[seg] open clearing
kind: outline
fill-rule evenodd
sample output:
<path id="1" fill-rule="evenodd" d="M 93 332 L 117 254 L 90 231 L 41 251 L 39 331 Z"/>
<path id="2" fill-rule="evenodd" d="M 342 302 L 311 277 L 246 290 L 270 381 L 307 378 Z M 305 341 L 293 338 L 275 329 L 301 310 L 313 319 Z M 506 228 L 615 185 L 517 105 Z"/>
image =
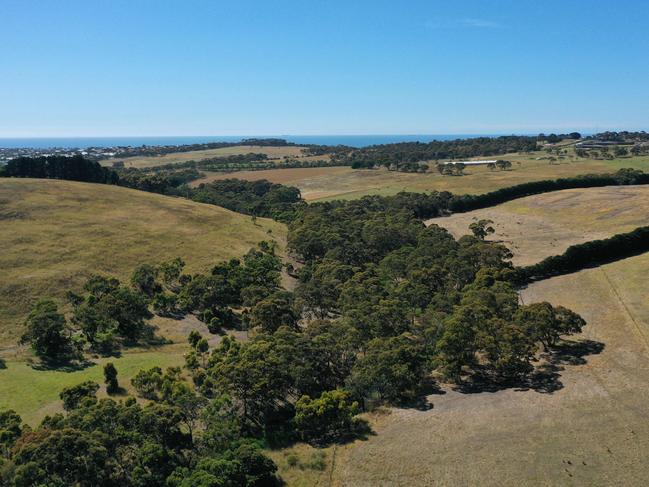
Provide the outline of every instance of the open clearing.
<path id="1" fill-rule="evenodd" d="M 123 161 L 126 167 L 130 167 L 143 168 L 184 162 L 192 160 L 197 161 L 210 158 L 253 153 L 259 153 L 266 154 L 269 158 L 298 157 L 302 156 L 302 148 L 290 146 L 282 147 L 258 146 L 235 146 L 221 148 L 204 150 L 180 152 L 171 153 L 159 156 L 139 156 L 123 158 L 118 158 L 102 160 L 101 165 L 110 166 L 116 161 Z M 320 159 L 325 159 L 323 155 Z"/>
<path id="2" fill-rule="evenodd" d="M 281 224 L 260 217 L 254 224 L 251 218 L 219 207 L 113 186 L 53 180 L 1 179 L 0 184 L 0 219 L 2 223 L 0 265 L 0 347 L 14 344 L 22 329 L 22 323 L 32 304 L 40 297 L 52 297 L 62 303 L 67 290 L 79 291 L 86 278 L 95 272 L 127 280 L 135 266 L 144 263 L 158 263 L 180 255 L 187 263 L 187 272 L 198 272 L 221 260 L 242 255 L 259 241 L 276 239 L 283 248 L 287 229 Z"/>
<path id="3" fill-rule="evenodd" d="M 513 262 L 517 265 L 527 265 L 535 263 L 546 257 L 563 253 L 569 246 L 630 231 L 640 226 L 649 225 L 649 186 L 641 185 L 566 190 L 541 194 L 518 199 L 494 207 L 428 220 L 427 224 L 435 224 L 445 227 L 457 238 L 470 232 L 468 228 L 473 221 L 480 219 L 491 219 L 496 232 L 487 239 L 503 242 L 514 254 Z"/>
<path id="4" fill-rule="evenodd" d="M 589 173 L 606 173 L 627 167 L 649 170 L 649 157 L 645 156 L 612 160 L 566 159 L 558 163 L 551 164 L 546 160 L 536 160 L 546 154 L 542 152 L 531 154 L 511 154 L 498 157 L 509 160 L 513 163 L 513 169 L 508 171 L 490 170 L 485 166 L 468 166 L 464 176 L 442 176 L 434 169 L 426 174 L 396 172 L 385 169 L 369 170 L 365 169 L 355 170 L 350 167 L 336 167 L 302 168 L 235 172 L 226 174 L 216 173 L 209 174 L 208 179 L 236 178 L 250 180 L 266 179 L 272 182 L 287 184 L 298 187 L 307 201 L 322 201 L 336 199 L 352 199 L 371 194 L 388 195 L 395 194 L 401 191 L 413 191 L 418 192 L 435 190 L 452 192 L 458 194 L 478 194 L 525 182 L 574 176 Z M 208 180 L 202 179 L 192 183 L 196 185 Z"/>

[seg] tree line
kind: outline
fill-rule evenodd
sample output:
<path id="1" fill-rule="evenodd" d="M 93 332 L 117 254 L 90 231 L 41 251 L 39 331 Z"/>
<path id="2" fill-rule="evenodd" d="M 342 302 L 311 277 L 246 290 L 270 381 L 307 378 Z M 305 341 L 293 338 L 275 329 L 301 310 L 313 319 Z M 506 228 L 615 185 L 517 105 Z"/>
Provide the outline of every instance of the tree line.
<path id="1" fill-rule="evenodd" d="M 465 212 L 497 205 L 515 199 L 543 193 L 568 189 L 585 188 L 621 185 L 632 185 L 649 184 L 649 174 L 633 169 L 621 169 L 611 174 L 593 174 L 553 180 L 546 180 L 524 183 L 477 195 L 467 195 L 455 196 L 449 201 L 448 212 Z"/>
<path id="2" fill-rule="evenodd" d="M 377 145 L 356 149 L 352 148 L 335 148 L 332 154 L 332 159 L 343 165 L 350 165 L 354 168 L 360 169 L 381 166 L 398 168 L 402 164 L 449 159 L 465 159 L 478 156 L 492 156 L 515 152 L 529 152 L 538 150 L 537 138 L 528 136 L 502 136 L 498 137 L 480 137 L 447 141 L 434 141 L 427 143 L 411 142 Z"/>
<path id="3" fill-rule="evenodd" d="M 536 264 L 518 268 L 516 279 L 521 285 L 555 276 L 574 272 L 591 267 L 630 257 L 649 251 L 649 227 L 643 226 L 630 232 L 618 234 L 606 239 L 596 240 L 575 245 L 569 247 L 563 254 L 549 257 Z"/>
<path id="4" fill-rule="evenodd" d="M 235 142 L 216 142 L 189 144 L 173 145 L 157 145 L 153 146 L 145 145 L 134 147 L 130 146 L 126 147 L 117 147 L 114 154 L 111 158 L 117 157 L 122 158 L 140 156 L 153 157 L 178 152 L 183 152 L 215 149 L 240 146 L 243 145 L 280 147 L 291 146 L 296 146 L 296 144 L 289 142 L 284 139 L 272 138 L 248 138 Z"/>
<path id="5" fill-rule="evenodd" d="M 119 176 L 113 171 L 102 166 L 97 162 L 88 160 L 79 154 L 71 157 L 63 156 L 19 157 L 9 161 L 4 167 L 0 167 L 0 177 L 41 178 L 58 179 L 109 184 L 118 184 Z"/>

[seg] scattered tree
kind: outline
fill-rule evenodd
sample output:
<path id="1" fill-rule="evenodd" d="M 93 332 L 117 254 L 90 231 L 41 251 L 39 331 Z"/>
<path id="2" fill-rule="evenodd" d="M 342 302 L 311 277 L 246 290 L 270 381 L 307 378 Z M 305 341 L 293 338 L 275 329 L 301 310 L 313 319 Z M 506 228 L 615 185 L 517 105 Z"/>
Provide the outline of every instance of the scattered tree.
<path id="1" fill-rule="evenodd" d="M 104 376 L 107 391 L 108 395 L 117 393 L 120 389 L 117 377 L 118 375 L 117 371 L 113 363 L 110 362 L 105 365 L 103 370 Z"/>

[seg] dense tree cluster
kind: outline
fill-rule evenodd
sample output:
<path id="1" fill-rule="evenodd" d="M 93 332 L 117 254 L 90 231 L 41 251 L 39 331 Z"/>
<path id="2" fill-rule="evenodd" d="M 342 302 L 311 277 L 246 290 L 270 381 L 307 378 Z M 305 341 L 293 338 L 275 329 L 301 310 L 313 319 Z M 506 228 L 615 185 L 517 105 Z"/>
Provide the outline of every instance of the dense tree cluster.
<path id="1" fill-rule="evenodd" d="M 139 190 L 156 193 L 170 195 L 184 195 L 187 191 L 183 187 L 192 181 L 199 179 L 205 175 L 193 168 L 172 170 L 160 170 L 154 171 L 131 168 L 128 169 L 118 169 L 119 181 L 120 185 Z"/>
<path id="2" fill-rule="evenodd" d="M 567 134 L 556 134 L 552 133 L 548 135 L 542 133 L 537 136 L 537 140 L 547 143 L 555 144 L 567 139 L 570 140 L 578 140 L 582 138 L 581 134 L 578 132 L 572 132 Z"/>
<path id="3" fill-rule="evenodd" d="M 409 212 L 370 205 L 371 199 L 346 203 L 337 207 L 311 206 L 290 226 L 289 247 L 305 261 L 295 295 L 304 315 L 336 321 L 352 328 L 363 354 L 358 355 L 345 383 L 360 401 L 370 398 L 392 401 L 415 394 L 423 379 L 434 369 L 458 381 L 463 374 L 482 373 L 494 378 L 508 379 L 523 376 L 530 371 L 540 338 L 529 330 L 528 323 L 520 318 L 521 309 L 512 283 L 515 273 L 509 261 L 511 254 L 504 246 L 484 241 L 489 222 L 484 221 L 474 229 L 476 236 L 466 236 L 457 241 L 437 225 L 426 228 Z"/>
<path id="4" fill-rule="evenodd" d="M 71 157 L 63 156 L 21 157 L 10 160 L 1 172 L 0 176 L 9 177 L 35 178 L 58 179 L 110 184 L 118 184 L 119 176 L 113 171 L 100 165 L 96 162 L 88 160 L 79 154 Z"/>
<path id="5" fill-rule="evenodd" d="M 649 134 L 645 131 L 622 131 L 618 132 L 610 131 L 606 131 L 608 132 L 598 133 L 588 138 L 591 139 L 604 141 L 619 142 L 649 142 Z"/>
<path id="6" fill-rule="evenodd" d="M 301 198 L 299 189 L 269 182 L 268 180 L 248 181 L 233 179 L 224 179 L 201 185 L 191 191 L 190 198 L 195 201 L 217 205 L 242 213 L 256 216 L 271 217 L 281 221 L 290 220 L 296 208 L 305 204 Z"/>
<path id="7" fill-rule="evenodd" d="M 220 396 L 208 402 L 199 397 L 179 374 L 166 374 L 163 396 L 144 407 L 131 398 L 118 402 L 111 399 L 96 399 L 97 383 L 89 382 L 64 390 L 61 395 L 67 413 L 46 417 L 35 430 L 23 424 L 20 417 L 13 411 L 0 412 L 0 484 L 16 486 L 143 487 L 193 487 L 236 486 L 261 487 L 279 485 L 275 464 L 262 453 L 256 440 L 246 435 L 235 409 L 227 396 Z"/>
<path id="8" fill-rule="evenodd" d="M 358 149 L 339 150 L 333 153 L 332 159 L 341 164 L 350 165 L 354 168 L 371 168 L 379 166 L 392 167 L 398 170 L 401 165 L 414 163 L 422 161 L 430 161 L 448 159 L 465 159 L 478 156 L 492 156 L 515 152 L 527 152 L 537 150 L 537 138 L 525 136 L 502 136 L 500 137 L 480 137 L 447 141 L 433 141 L 428 143 L 410 142 L 370 146 Z"/>

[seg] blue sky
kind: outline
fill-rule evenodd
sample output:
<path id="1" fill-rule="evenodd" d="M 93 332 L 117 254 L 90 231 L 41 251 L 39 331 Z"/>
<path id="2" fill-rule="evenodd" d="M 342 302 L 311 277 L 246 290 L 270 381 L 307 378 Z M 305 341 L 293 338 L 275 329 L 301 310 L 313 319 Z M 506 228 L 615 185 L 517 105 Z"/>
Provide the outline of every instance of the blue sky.
<path id="1" fill-rule="evenodd" d="M 302 134 L 382 134 L 533 133 L 539 131 L 626 129 L 649 129 L 649 8 L 645 1 L 556 0 L 408 1 L 277 1 L 51 0 L 0 0 L 0 137 L 45 136 Z"/>

